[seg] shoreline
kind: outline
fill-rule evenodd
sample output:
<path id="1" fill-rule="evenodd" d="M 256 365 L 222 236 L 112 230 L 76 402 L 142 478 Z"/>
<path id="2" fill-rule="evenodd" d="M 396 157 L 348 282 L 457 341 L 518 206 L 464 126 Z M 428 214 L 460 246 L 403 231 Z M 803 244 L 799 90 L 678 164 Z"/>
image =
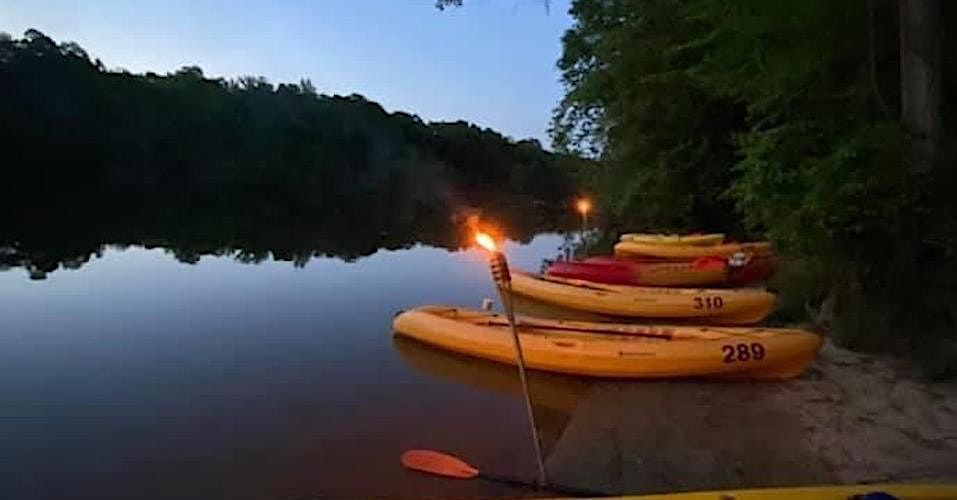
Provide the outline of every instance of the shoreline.
<path id="1" fill-rule="evenodd" d="M 668 381 L 627 384 L 597 381 L 581 399 L 546 460 L 551 475 L 569 484 L 621 493 L 647 493 L 736 488 L 923 481 L 957 481 L 957 383 L 932 383 L 919 381 L 917 371 L 901 359 L 852 352 L 838 347 L 827 340 L 814 364 L 799 378 L 781 382 L 742 382 Z"/>

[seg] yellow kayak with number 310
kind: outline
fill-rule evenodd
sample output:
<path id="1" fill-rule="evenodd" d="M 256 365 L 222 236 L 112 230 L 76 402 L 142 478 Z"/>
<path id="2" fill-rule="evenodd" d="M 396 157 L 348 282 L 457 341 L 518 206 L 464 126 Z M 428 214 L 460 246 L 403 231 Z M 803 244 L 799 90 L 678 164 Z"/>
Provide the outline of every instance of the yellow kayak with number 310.
<path id="1" fill-rule="evenodd" d="M 541 276 L 513 271 L 511 285 L 512 293 L 570 309 L 620 317 L 637 318 L 693 318 L 697 321 L 710 324 L 746 325 L 756 323 L 764 319 L 772 311 L 775 301 L 775 295 L 764 290 L 755 288 L 727 289 L 650 287 L 603 284 L 580 280 Z"/>

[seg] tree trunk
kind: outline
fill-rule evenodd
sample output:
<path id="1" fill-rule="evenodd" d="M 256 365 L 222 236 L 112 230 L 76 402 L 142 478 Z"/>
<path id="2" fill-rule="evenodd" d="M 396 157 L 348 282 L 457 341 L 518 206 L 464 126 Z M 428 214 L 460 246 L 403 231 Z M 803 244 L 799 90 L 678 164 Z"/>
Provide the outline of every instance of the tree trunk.
<path id="1" fill-rule="evenodd" d="M 890 113 L 889 108 L 883 97 L 878 79 L 877 64 L 877 54 L 878 50 L 876 38 L 876 32 L 878 28 L 876 25 L 875 4 L 875 0 L 867 0 L 868 22 L 868 60 L 870 84 L 872 93 L 878 108 L 883 117 L 887 117 Z"/>
<path id="2" fill-rule="evenodd" d="M 901 110 L 901 124 L 907 137 L 908 146 L 904 158 L 912 172 L 921 173 L 931 170 L 937 160 L 942 124 L 941 96 L 942 88 L 942 78 L 940 54 L 940 0 L 900 0 L 899 6 L 900 12 Z"/>

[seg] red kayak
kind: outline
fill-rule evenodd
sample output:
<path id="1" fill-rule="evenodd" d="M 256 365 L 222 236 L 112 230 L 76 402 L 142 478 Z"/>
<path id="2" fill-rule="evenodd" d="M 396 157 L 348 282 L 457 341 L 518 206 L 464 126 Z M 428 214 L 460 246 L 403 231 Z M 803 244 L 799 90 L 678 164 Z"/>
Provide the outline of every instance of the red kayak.
<path id="1" fill-rule="evenodd" d="M 741 286 L 754 283 L 767 278 L 774 271 L 774 263 L 772 258 L 753 258 L 739 263 L 716 257 L 703 258 L 690 261 L 665 262 L 659 261 L 645 261 L 613 257 L 593 257 L 580 261 L 558 261 L 551 264 L 546 271 L 548 275 L 565 278 L 583 280 L 601 283 L 636 286 Z"/>
<path id="2" fill-rule="evenodd" d="M 600 283 L 622 285 L 636 285 L 637 264 L 633 261 L 617 260 L 613 258 L 590 258 L 583 261 L 557 261 L 549 265 L 546 271 L 546 275 L 564 278 L 577 279 Z"/>
<path id="3" fill-rule="evenodd" d="M 770 277 L 774 272 L 776 268 L 777 262 L 776 258 L 772 256 L 762 256 L 760 257 L 754 257 L 742 265 L 730 265 L 728 274 L 727 285 L 736 287 L 749 285 L 764 281 Z"/>

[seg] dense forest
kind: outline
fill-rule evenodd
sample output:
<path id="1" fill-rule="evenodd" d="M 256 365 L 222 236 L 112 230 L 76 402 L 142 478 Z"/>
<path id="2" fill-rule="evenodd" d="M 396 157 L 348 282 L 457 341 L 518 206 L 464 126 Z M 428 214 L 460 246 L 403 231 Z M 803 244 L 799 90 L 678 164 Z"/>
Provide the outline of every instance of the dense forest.
<path id="1" fill-rule="evenodd" d="M 570 10 L 575 24 L 563 37 L 563 53 L 558 63 L 567 93 L 555 112 L 552 129 L 555 147 L 601 160 L 587 178 L 614 229 L 725 230 L 740 237 L 770 237 L 786 260 L 776 285 L 782 291 L 782 313 L 793 321 L 810 319 L 828 326 L 835 338 L 857 347 L 898 348 L 922 354 L 936 373 L 957 369 L 957 199 L 952 193 L 957 186 L 957 3 L 942 1 L 851 0 L 846 2 L 767 0 L 575 0 Z"/>
<path id="2" fill-rule="evenodd" d="M 229 80 L 207 78 L 199 67 L 187 67 L 168 75 L 108 70 L 75 43 L 56 43 L 44 34 L 30 29 L 21 40 L 0 33 L 0 176 L 0 266 L 25 266 L 38 278 L 62 264 L 76 266 L 89 259 L 104 244 L 165 246 L 183 261 L 194 261 L 204 254 L 238 254 L 243 260 L 259 260 L 271 255 L 301 263 L 313 255 L 334 255 L 353 259 L 382 247 L 397 248 L 420 242 L 452 248 L 461 244 L 456 229 L 478 207 L 518 238 L 526 238 L 555 211 L 563 211 L 575 188 L 571 174 L 579 162 L 573 157 L 544 151 L 536 140 L 514 140 L 465 122 L 425 122 L 415 115 L 388 111 L 359 95 L 337 96 L 320 95 L 309 81 L 274 85 L 257 76 Z"/>

